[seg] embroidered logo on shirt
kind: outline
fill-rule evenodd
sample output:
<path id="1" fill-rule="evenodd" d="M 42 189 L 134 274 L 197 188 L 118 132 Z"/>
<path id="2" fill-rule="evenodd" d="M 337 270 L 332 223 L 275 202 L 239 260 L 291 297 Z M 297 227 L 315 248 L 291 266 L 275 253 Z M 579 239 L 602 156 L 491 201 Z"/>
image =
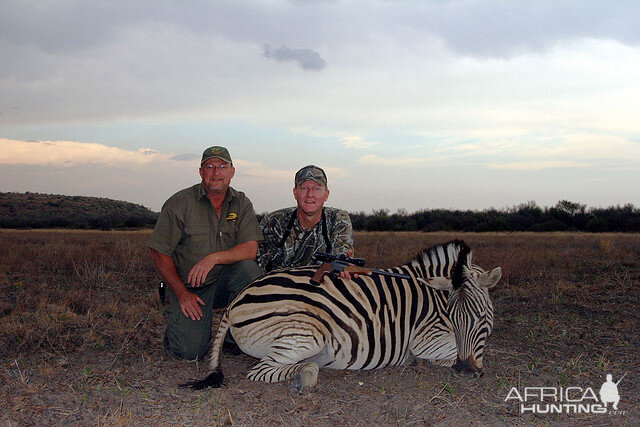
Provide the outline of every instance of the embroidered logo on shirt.
<path id="1" fill-rule="evenodd" d="M 238 217 L 236 213 L 229 213 L 227 217 L 226 218 L 227 221 L 233 221 L 237 220 Z"/>

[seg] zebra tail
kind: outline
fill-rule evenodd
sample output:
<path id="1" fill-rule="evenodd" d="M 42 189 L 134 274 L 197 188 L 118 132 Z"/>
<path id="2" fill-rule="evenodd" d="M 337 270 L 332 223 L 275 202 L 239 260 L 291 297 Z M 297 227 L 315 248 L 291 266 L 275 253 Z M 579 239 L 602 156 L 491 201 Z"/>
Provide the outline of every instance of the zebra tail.
<path id="1" fill-rule="evenodd" d="M 193 390 L 201 390 L 212 387 L 213 388 L 219 388 L 223 382 L 224 377 L 222 372 L 219 366 L 216 370 L 208 374 L 205 378 L 201 380 L 191 381 L 186 383 L 180 384 L 180 388 L 189 388 Z"/>
<path id="2" fill-rule="evenodd" d="M 220 356 L 225 337 L 230 326 L 228 318 L 228 311 L 225 311 L 222 317 L 215 337 L 212 344 L 212 351 L 211 355 L 209 372 L 205 379 L 188 382 L 180 385 L 180 387 L 186 388 L 190 388 L 194 390 L 202 390 L 210 387 L 215 388 L 219 388 L 223 382 L 224 376 L 220 367 Z"/>

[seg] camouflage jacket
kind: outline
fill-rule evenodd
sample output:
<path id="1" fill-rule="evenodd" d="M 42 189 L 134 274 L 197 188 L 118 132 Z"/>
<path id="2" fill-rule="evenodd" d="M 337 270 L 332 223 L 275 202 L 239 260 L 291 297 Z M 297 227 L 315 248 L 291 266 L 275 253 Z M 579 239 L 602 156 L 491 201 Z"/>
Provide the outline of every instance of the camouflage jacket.
<path id="1" fill-rule="evenodd" d="M 260 224 L 265 239 L 259 244 L 258 262 L 265 272 L 287 267 L 308 265 L 318 263 L 311 259 L 316 251 L 329 252 L 327 246 L 323 232 L 322 220 L 311 229 L 306 230 L 301 227 L 299 220 L 296 215 L 289 235 L 286 239 L 283 246 L 279 247 L 281 241 L 285 234 L 295 208 L 291 207 L 279 210 L 265 215 Z M 330 252 L 335 255 L 346 254 L 348 250 L 353 249 L 353 232 L 351 220 L 347 212 L 336 208 L 323 207 L 326 220 L 327 236 L 331 246 Z"/>

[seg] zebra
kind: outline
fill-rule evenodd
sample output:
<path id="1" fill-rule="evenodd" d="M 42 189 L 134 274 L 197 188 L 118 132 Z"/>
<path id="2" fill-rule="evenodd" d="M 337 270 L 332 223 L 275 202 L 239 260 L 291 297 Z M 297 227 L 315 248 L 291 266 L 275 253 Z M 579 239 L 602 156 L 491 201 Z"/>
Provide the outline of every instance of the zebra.
<path id="1" fill-rule="evenodd" d="M 386 271 L 408 274 L 411 280 L 374 274 L 349 280 L 327 275 L 319 287 L 308 283 L 318 266 L 310 266 L 276 270 L 255 280 L 238 295 L 223 314 L 213 342 L 209 371 L 206 378 L 181 385 L 195 390 L 220 386 L 223 380 L 220 364 L 220 352 L 225 336 L 229 330 L 242 352 L 261 360 L 250 369 L 247 378 L 272 383 L 291 379 L 291 387 L 301 390 L 315 385 L 320 367 L 338 369 L 374 369 L 405 364 L 419 357 L 450 368 L 457 377 L 476 378 L 482 375 L 484 346 L 493 326 L 493 307 L 487 291 L 502 278 L 500 266 L 488 272 L 471 263 L 471 250 L 464 241 L 456 240 L 427 249 L 405 265 L 391 268 Z"/>

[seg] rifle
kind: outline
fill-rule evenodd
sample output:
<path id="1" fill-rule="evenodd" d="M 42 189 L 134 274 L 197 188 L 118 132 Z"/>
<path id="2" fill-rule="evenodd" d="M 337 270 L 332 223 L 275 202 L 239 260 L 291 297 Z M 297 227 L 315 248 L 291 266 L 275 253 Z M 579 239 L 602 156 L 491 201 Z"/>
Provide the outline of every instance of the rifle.
<path id="1" fill-rule="evenodd" d="M 353 258 L 347 257 L 343 254 L 337 256 L 318 251 L 314 254 L 314 258 L 322 263 L 310 280 L 311 285 L 319 286 L 323 280 L 324 276 L 328 273 L 339 272 L 345 271 L 351 274 L 371 275 L 373 273 L 381 274 L 386 276 L 410 279 L 410 275 L 389 272 L 381 270 L 364 267 L 366 261 L 361 258 Z"/>
<path id="2" fill-rule="evenodd" d="M 626 372 L 615 384 L 617 386 L 627 374 Z"/>

